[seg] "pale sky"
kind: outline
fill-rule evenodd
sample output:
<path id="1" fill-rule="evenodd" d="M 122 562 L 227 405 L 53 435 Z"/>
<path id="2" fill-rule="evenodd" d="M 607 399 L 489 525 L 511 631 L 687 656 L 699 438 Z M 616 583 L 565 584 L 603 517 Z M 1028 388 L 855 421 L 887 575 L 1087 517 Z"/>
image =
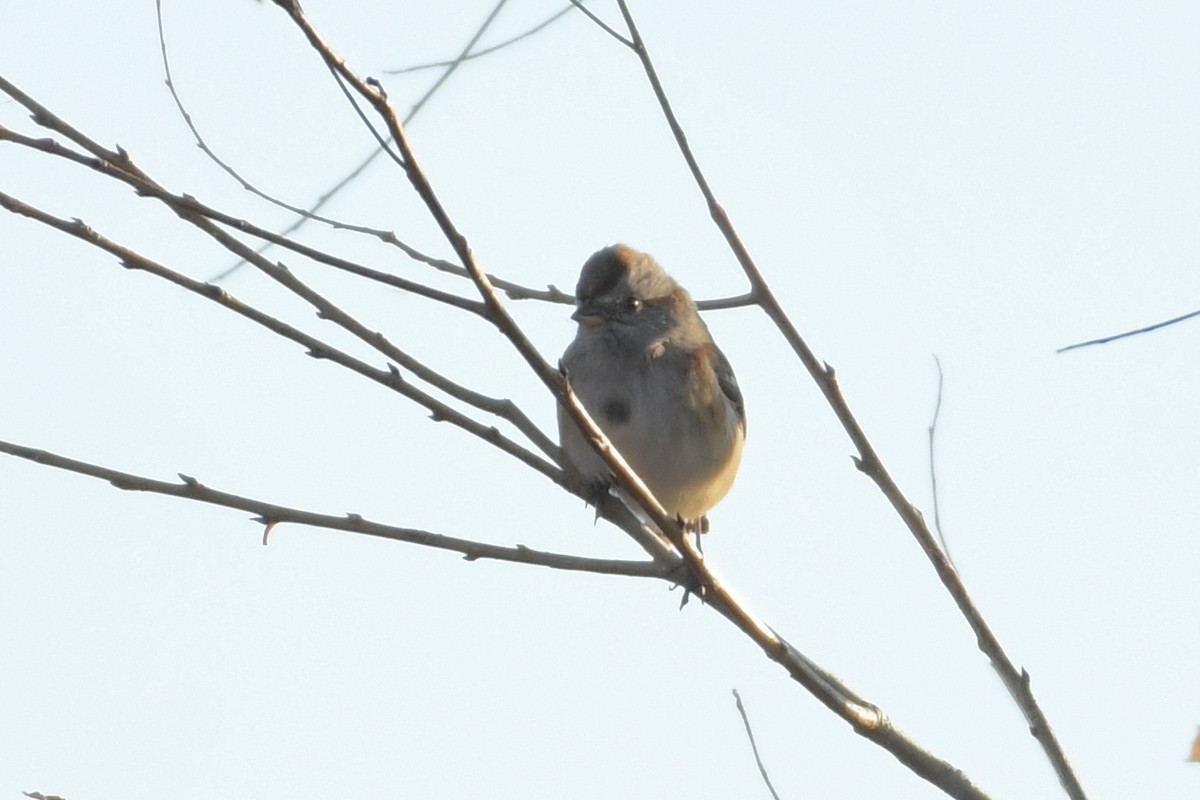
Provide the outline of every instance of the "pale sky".
<path id="1" fill-rule="evenodd" d="M 1183 762 L 1200 721 L 1200 422 L 1200 319 L 1114 344 L 1056 356 L 1055 348 L 1200 309 L 1200 7 L 1193 3 L 693 3 L 634 2 L 633 9 L 701 165 L 757 261 L 817 356 L 833 365 L 861 424 L 908 497 L 932 518 L 928 441 L 940 359 L 946 379 L 936 450 L 941 517 L 953 556 L 979 606 L 1032 685 L 1091 798 L 1196 798 L 1200 766 Z M 740 691 L 773 782 L 784 798 L 943 797 L 835 718 L 716 614 L 656 581 L 553 572 L 339 533 L 280 525 L 267 548 L 246 513 L 120 490 L 100 481 L 0 455 L 0 799 L 37 791 L 77 800 L 379 797 L 766 798 L 730 693 Z M 503 544 L 629 559 L 638 548 L 544 478 L 408 402 L 208 302 L 31 221 L 0 213 L 0 439 L 167 481 L 184 472 L 213 487 L 283 504 Z M 870 481 L 852 467 L 852 447 L 816 387 L 760 312 L 742 308 L 706 317 L 745 393 L 750 429 L 741 472 L 704 543 L 709 562 L 766 622 L 996 797 L 1063 798 L 1051 769 L 920 550 Z M 409 128 L 429 178 L 486 270 L 523 284 L 572 288 L 585 257 L 613 241 L 649 251 L 699 299 L 740 293 L 746 284 L 685 169 L 634 56 L 574 12 L 527 41 L 462 66 Z M 373 142 L 297 29 L 269 2 L 163 3 L 174 81 L 212 149 L 266 192 L 298 206 L 312 202 L 370 151 Z M 244 191 L 197 148 L 165 87 L 153 3 L 44 1 L 7 12 L 0 28 L 0 73 L 100 143 L 121 146 L 163 185 L 276 229 L 291 218 Z M 554 431 L 554 402 L 495 331 L 468 315 L 273 253 L 372 327 L 461 382 L 519 403 L 546 432 Z M 80 168 L 7 144 L 0 146 L 0 190 L 96 229 L 188 275 L 207 280 L 232 260 L 161 207 Z M 454 57 L 494 4 L 308 2 L 308 15 L 358 72 L 380 78 L 401 110 L 425 93 L 438 71 L 388 76 L 386 70 Z M 338 219 L 390 231 L 433 255 L 452 256 L 398 169 L 381 161 L 327 208 Z M 222 283 L 234 295 L 383 365 L 261 274 L 245 269 Z M 308 227 L 305 240 L 379 268 L 471 295 L 471 289 L 359 234 Z M 574 333 L 567 306 L 509 302 L 536 345 L 554 362 Z M 516 36 L 561 8 L 557 0 L 509 0 L 480 46 Z M 0 97 L 0 125 L 43 137 L 16 103 Z M 619 25 L 616 6 L 596 0 L 595 11 Z"/>

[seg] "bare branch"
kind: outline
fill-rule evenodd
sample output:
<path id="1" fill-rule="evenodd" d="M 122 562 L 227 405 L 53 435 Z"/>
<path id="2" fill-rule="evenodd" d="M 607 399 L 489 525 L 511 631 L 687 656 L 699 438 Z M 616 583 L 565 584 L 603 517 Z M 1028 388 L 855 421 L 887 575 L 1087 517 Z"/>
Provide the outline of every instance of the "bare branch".
<path id="1" fill-rule="evenodd" d="M 275 0 L 290 14 L 354 103 L 354 93 L 366 100 L 382 118 L 399 152 L 397 160 L 453 248 L 462 266 L 450 265 L 473 280 L 483 301 L 473 310 L 495 325 L 585 433 L 615 475 L 619 486 L 663 533 L 646 532 L 645 545 L 658 563 L 628 562 L 639 576 L 666 577 L 668 565 L 687 565 L 684 571 L 670 570 L 670 579 L 686 578 L 688 588 L 737 626 L 819 700 L 852 725 L 857 733 L 880 744 L 913 770 L 957 797 L 986 797 L 961 771 L 929 753 L 892 725 L 886 715 L 808 659 L 735 598 L 682 531 L 679 520 L 670 518 L 591 420 L 571 390 L 567 379 L 547 363 L 508 313 L 495 291 L 500 284 L 479 268 L 467 242 L 445 210 L 415 158 L 398 116 L 378 82 L 360 78 L 319 36 L 294 0 Z M 306 346 L 310 355 L 331 360 L 416 400 L 434 413 L 435 419 L 446 419 L 506 451 L 559 484 L 579 493 L 571 476 L 512 441 L 409 385 L 392 364 L 380 370 L 235 299 L 221 288 L 193 280 L 104 237 L 81 222 L 60 219 L 0 193 L 0 205 L 76 237 L 119 257 L 125 267 L 147 271 L 218 303 L 284 337 Z M 921 544 L 937 550 L 919 512 L 900 493 L 846 406 L 832 368 L 819 362 L 790 323 L 706 183 L 676 121 L 624 0 L 618 0 L 632 39 L 625 39 L 575 2 L 596 23 L 638 53 L 692 172 L 708 201 L 711 214 L 733 248 L 750 281 L 751 292 L 732 299 L 709 301 L 712 308 L 759 304 L 776 323 L 824 392 L 859 452 L 858 467 L 875 480 Z M 404 353 L 300 281 L 284 265 L 270 263 L 212 221 L 238 228 L 237 224 L 215 218 L 192 199 L 155 190 L 143 192 L 156 197 L 227 248 L 247 258 L 286 288 L 312 303 L 322 317 L 330 319 L 397 362 Z M 183 484 L 159 483 L 10 444 L 12 454 L 110 480 L 120 488 L 156 491 L 242 509 L 237 503 L 257 503 L 267 511 L 259 516 L 268 531 L 283 520 L 311 524 L 285 515 L 306 513 L 217 492 L 183 475 Z M 34 110 L 37 122 L 62 133 L 96 157 L 94 162 L 79 156 L 76 160 L 137 187 L 158 187 L 120 149 L 110 152 L 51 115 L 40 118 Z M 951 563 L 929 556 L 976 632 L 986 654 L 998 653 L 1014 669 L 992 636 L 972 605 Z M 1035 736 L 1054 738 L 1041 717 L 1029 720 Z M 371 524 L 352 514 L 344 519 L 358 526 L 355 532 L 385 535 L 360 529 Z M 457 542 L 428 532 L 387 528 Z M 122 485 L 123 478 L 132 478 L 140 485 Z M 1028 674 L 1019 676 L 1028 695 Z M 523 548 L 499 548 L 510 555 Z M 475 558 L 504 556 L 466 554 Z"/>
<path id="2" fill-rule="evenodd" d="M 680 521 L 669 516 L 591 419 L 561 375 L 549 367 L 504 308 L 486 275 L 478 266 L 464 236 L 457 229 L 421 169 L 394 110 L 376 82 L 361 79 L 323 39 L 294 0 L 275 0 L 292 18 L 327 64 L 371 104 L 387 125 L 400 150 L 406 174 L 476 284 L 494 322 L 566 410 L 613 473 L 619 487 L 648 515 L 682 556 L 695 578 L 691 589 L 756 642 L 768 657 L 784 666 L 792 676 L 829 708 L 852 724 L 857 732 L 886 748 L 918 774 L 935 782 L 954 797 L 986 798 L 961 771 L 927 751 L 897 729 L 877 707 L 864 703 L 830 674 L 818 668 L 737 600 L 711 569 L 689 537 L 685 536 Z"/>
<path id="3" fill-rule="evenodd" d="M 718 202 L 691 149 L 684 132 L 673 110 L 642 38 L 625 0 L 617 0 L 630 35 L 633 49 L 640 61 L 678 146 L 708 206 L 712 218 L 736 256 L 751 284 L 751 294 L 780 331 L 819 387 L 858 451 L 856 466 L 874 481 L 915 538 L 974 633 L 980 648 L 987 656 L 1025 717 L 1031 732 L 1042 747 L 1069 796 L 1076 800 L 1083 800 L 1085 794 L 1043 712 L 1030 691 L 1027 673 L 1016 668 L 974 603 L 956 569 L 934 539 L 919 510 L 906 498 L 885 468 L 842 395 L 832 367 L 818 360 L 792 323 L 768 285 L 723 208 Z"/>
<path id="4" fill-rule="evenodd" d="M 928 428 L 930 477 L 935 529 L 939 544 L 948 557 L 953 563 L 944 535 L 940 518 L 940 505 L 937 479 L 935 449 L 935 437 L 942 404 L 944 376 L 939 357 L 933 356 L 937 367 L 938 377 L 937 393 L 933 417 Z"/>
<path id="5" fill-rule="evenodd" d="M 1103 344 L 1150 332 L 1200 316 L 1200 309 L 1173 318 L 1168 320 L 1156 323 L 1140 328 L 1121 333 L 1070 345 L 1057 349 L 1055 353 L 1061 353 L 1089 346 Z"/>
<path id="6" fill-rule="evenodd" d="M 669 579 L 669 571 L 664 565 L 651 561 L 610 560 L 535 550 L 524 546 L 507 547 L 434 533 L 418 529 L 404 528 L 373 522 L 353 513 L 342 516 L 322 514 L 228 493 L 208 487 L 192 477 L 180 474 L 180 483 L 165 482 L 80 461 L 56 454 L 0 440 L 0 451 L 29 461 L 104 480 L 121 490 L 147 492 L 177 497 L 256 514 L 256 521 L 268 528 L 284 523 L 349 532 L 461 553 L 467 561 L 487 559 L 543 566 L 555 569 L 634 577 Z"/>
<path id="7" fill-rule="evenodd" d="M 376 148 L 358 166 L 327 190 L 307 209 L 289 204 L 258 189 L 212 151 L 200 134 L 176 89 L 171 74 L 162 15 L 161 0 L 156 0 L 156 13 L 158 32 L 166 84 L 183 119 L 202 151 L 246 190 L 275 205 L 298 215 L 298 219 L 280 233 L 285 236 L 300 228 L 311 219 L 339 228 L 358 230 L 357 226 L 345 225 L 315 213 L 361 174 L 382 152 Z M 427 91 L 411 108 L 405 119 L 405 124 L 409 123 L 457 69 L 462 60 L 462 57 L 450 64 Z M 499 1 L 472 37 L 462 53 L 466 56 L 490 26 L 507 0 Z M 214 282 L 226 278 L 246 262 L 241 260 L 212 278 Z M 392 233 L 392 237 L 411 258 L 416 251 L 399 242 Z M 265 245 L 258 250 L 259 254 L 267 249 Z"/>
<path id="8" fill-rule="evenodd" d="M 317 216 L 302 208 L 279 199 L 258 188 L 231 165 L 222 159 L 209 145 L 199 130 L 178 92 L 172 73 L 166 42 L 161 0 L 156 0 L 155 5 L 161 55 L 165 77 L 165 84 L 183 121 L 191 133 L 198 147 L 210 160 L 235 181 L 245 190 L 273 205 L 306 218 L 315 219 L 333 225 L 333 221 Z M 218 280 L 226 276 L 230 270 L 218 276 Z"/>
<path id="9" fill-rule="evenodd" d="M 456 227 L 418 163 L 396 111 L 377 82 L 361 78 L 324 40 L 294 0 L 275 0 L 291 17 L 326 64 L 368 101 L 387 125 L 393 139 L 399 148 L 406 175 L 475 284 L 488 309 L 489 318 L 510 342 L 534 372 L 593 441 L 593 445 L 612 468 L 619 484 L 650 517 L 676 547 L 683 534 L 680 524 L 669 516 L 637 476 L 630 470 L 569 389 L 562 375 L 546 362 L 501 303 L 490 280 L 477 263 L 465 237 Z"/>
<path id="10" fill-rule="evenodd" d="M 509 421 L 549 458 L 558 461 L 558 447 L 510 400 L 487 397 L 450 380 L 398 348 L 378 332 L 369 330 L 328 300 L 305 285 L 289 271 L 264 259 L 244 244 L 211 225 L 210 218 L 252 233 L 277 239 L 293 250 L 352 273 L 377 278 L 383 282 L 470 311 L 486 319 L 487 310 L 484 305 L 358 265 L 291 242 L 256 226 L 217 211 L 188 196 L 172 194 L 142 171 L 124 151 L 112 153 L 91 142 L 99 152 L 97 158 L 89 158 L 68 149 L 53 140 L 26 137 L 0 126 L 0 138 L 78 163 L 128 184 L 141 195 L 159 199 L 183 219 L 197 226 L 224 246 L 249 261 L 313 305 L 322 317 L 334 321 L 424 381 L 455 398 Z M 0 78 L 0 87 L 11 93 L 36 116 L 54 120 L 52 130 L 62 133 L 78 143 L 91 141 L 75 128 L 62 121 L 40 104 Z"/>
<path id="11" fill-rule="evenodd" d="M 69 160 L 103 174 L 126 182 L 140 194 L 158 199 L 174 209 L 193 212 L 316 261 L 346 272 L 353 274 L 481 316 L 485 316 L 485 308 L 482 303 L 365 266 L 300 243 L 205 204 L 191 196 L 171 193 L 158 184 L 136 174 L 125 171 L 112 161 L 83 155 L 67 148 L 54 139 L 29 137 L 0 125 L 0 140 L 12 142 L 51 155 Z"/>
<path id="12" fill-rule="evenodd" d="M 385 122 L 401 153 L 401 162 L 409 180 L 458 256 L 464 268 L 475 283 L 488 309 L 490 319 L 514 346 L 527 363 L 593 440 L 593 444 L 613 469 L 619 484 L 649 515 L 675 545 L 682 536 L 681 525 L 669 516 L 636 475 L 629 468 L 590 418 L 561 375 L 549 365 L 524 334 L 499 300 L 488 277 L 477 264 L 466 240 L 451 220 L 417 161 L 401 122 L 390 101 L 377 82 L 360 78 L 323 39 L 294 0 L 276 0 L 276 4 L 287 12 L 328 66 L 370 103 Z"/>
<path id="13" fill-rule="evenodd" d="M 255 234 L 272 244 L 282 244 L 282 239 L 309 220 L 322 223 L 336 230 L 345 230 L 370 236 L 399 249 L 410 258 L 446 273 L 469 279 L 470 275 L 462 266 L 425 254 L 403 241 L 393 232 L 338 220 L 315 213 L 354 179 L 388 147 L 389 138 L 383 139 L 372 129 L 380 145 L 370 156 L 341 181 L 325 193 L 308 209 L 288 203 L 262 191 L 216 154 L 205 140 L 185 106 L 172 78 L 161 13 L 161 0 L 156 0 L 160 47 L 164 68 L 166 85 L 183 119 L 200 149 L 216 164 L 244 188 L 264 200 L 299 216 L 298 220 L 276 236 Z M 545 291 L 527 287 L 489 275 L 490 279 L 512 299 L 534 299 L 566 304 L 573 303 L 573 297 L 550 285 Z M 460 56 L 411 109 L 402 124 L 407 125 L 462 61 Z M 500 0 L 463 51 L 464 57 L 492 23 L 506 0 Z M 240 260 L 211 279 L 214 283 L 223 280 L 247 262 Z M 353 105 L 353 100 L 345 86 L 339 85 Z M 263 245 L 255 251 L 261 255 L 267 248 Z M 365 123 L 370 126 L 355 105 Z M 331 69 L 336 78 L 337 71 Z"/>
<path id="14" fill-rule="evenodd" d="M 780 800 L 779 796 L 772 783 L 760 756 L 752 729 L 740 695 L 736 688 L 731 691 L 735 699 L 736 707 L 744 726 L 748 740 L 750 744 L 757 767 L 763 780 L 774 800 Z"/>
<path id="15" fill-rule="evenodd" d="M 757 299 L 753 293 L 745 293 L 740 295 L 709 300 L 701 300 L 696 302 L 697 307 L 701 310 L 722 310 L 753 306 L 757 305 Z"/>
<path id="16" fill-rule="evenodd" d="M 173 272 L 101 236 L 80 222 L 70 223 L 39 211 L 5 195 L 0 195 L 0 205 L 86 240 L 122 257 L 126 267 L 145 269 L 182 285 L 254 319 L 274 331 L 307 345 L 311 356 L 329 358 L 388 385 L 430 409 L 434 419 L 451 421 L 523 460 L 545 473 L 558 483 L 581 498 L 591 499 L 589 489 L 504 437 L 494 428 L 487 428 L 443 404 L 407 383 L 393 367 L 388 373 L 376 370 L 327 345 L 237 301 L 214 285 L 204 284 Z M 91 140 L 1 77 L 0 87 L 28 108 L 39 123 L 66 136 L 94 154 L 101 162 L 120 166 L 113 175 L 137 187 L 145 186 L 151 196 L 167 194 L 135 165 L 124 151 L 110 151 Z M 599 509 L 602 515 L 627 533 L 658 561 L 670 564 L 678 562 L 679 556 L 659 533 L 648 528 L 620 502 L 605 503 Z M 509 400 L 494 400 L 495 412 L 525 429 L 532 440 L 557 462 L 559 449 L 530 422 L 522 423 L 524 416 Z M 255 256 L 254 263 L 285 285 L 294 282 L 287 269 Z M 209 234 L 241 253 L 248 253 L 246 248 L 218 230 Z M 186 220 L 190 207 L 175 210 Z M 469 399 L 470 390 L 462 389 L 463 397 Z M 587 415 L 576 400 L 577 412 Z M 491 410 L 486 402 L 481 402 L 481 408 Z M 90 164 L 83 158 L 79 163 Z M 642 493 L 649 496 L 643 486 Z"/>
<path id="17" fill-rule="evenodd" d="M 355 178 L 383 152 L 387 151 L 390 138 L 383 139 L 371 128 L 380 146 L 344 178 L 323 194 L 307 209 L 288 203 L 261 190 L 216 154 L 205 140 L 185 106 L 172 78 L 161 11 L 161 0 L 156 0 L 159 40 L 165 76 L 165 83 L 184 121 L 200 149 L 216 164 L 246 190 L 270 203 L 297 215 L 299 219 L 278 235 L 255 234 L 272 244 L 282 244 L 282 239 L 310 220 L 319 222 L 337 230 L 345 230 L 370 236 L 398 248 L 408 257 L 446 273 L 469 279 L 469 273 L 459 265 L 425 254 L 401 240 L 394 232 L 337 220 L 315 213 Z M 410 110 L 401 124 L 408 125 L 429 99 L 462 62 L 490 25 L 507 0 L 500 0 L 469 42 L 460 57 L 454 61 L 420 100 Z M 532 299 L 565 304 L 573 303 L 574 297 L 551 285 L 544 290 L 531 288 L 489 275 L 489 279 L 512 299 Z M 223 280 L 247 262 L 240 260 L 212 278 L 213 283 Z M 340 81 L 339 86 L 353 105 L 353 99 Z M 369 123 L 355 105 L 360 117 L 369 128 Z M 261 246 L 255 251 L 261 255 L 268 247 Z"/>
<path id="18" fill-rule="evenodd" d="M 237 299 L 219 286 L 195 280 L 162 265 L 103 236 L 78 219 L 72 221 L 58 218 L 0 191 L 0 207 L 43 223 L 117 256 L 126 268 L 146 271 L 221 305 L 304 347 L 310 356 L 331 361 L 371 379 L 415 401 L 429 410 L 436 421 L 446 421 L 471 433 L 516 458 L 559 485 L 572 490 L 560 468 L 514 442 L 494 427 L 486 426 L 440 401 L 406 381 L 395 366 L 389 364 L 388 370 L 376 368 Z M 279 272 L 286 273 L 286 268 L 278 267 Z"/>
<path id="19" fill-rule="evenodd" d="M 487 273 L 487 277 L 492 286 L 503 291 L 512 300 L 535 300 L 567 305 L 573 305 L 575 301 L 573 294 L 564 292 L 553 285 L 549 285 L 543 290 L 524 286 L 498 277 L 491 273 Z M 436 259 L 416 258 L 439 271 L 469 280 L 471 280 L 471 274 L 466 268 L 448 261 Z"/>
<path id="20" fill-rule="evenodd" d="M 573 6 L 585 15 L 596 25 L 619 42 L 627 47 L 633 48 L 633 42 L 627 39 L 601 19 L 593 12 L 584 6 L 582 0 L 571 0 Z"/>
<path id="21" fill-rule="evenodd" d="M 515 44 L 540 32 L 571 11 L 573 6 L 568 5 L 535 26 L 518 35 L 492 46 L 473 52 L 465 52 L 455 59 L 421 64 L 392 70 L 384 70 L 385 74 L 396 75 L 406 74 L 433 68 L 453 66 L 491 54 Z M 406 118 L 405 125 L 409 124 Z"/>

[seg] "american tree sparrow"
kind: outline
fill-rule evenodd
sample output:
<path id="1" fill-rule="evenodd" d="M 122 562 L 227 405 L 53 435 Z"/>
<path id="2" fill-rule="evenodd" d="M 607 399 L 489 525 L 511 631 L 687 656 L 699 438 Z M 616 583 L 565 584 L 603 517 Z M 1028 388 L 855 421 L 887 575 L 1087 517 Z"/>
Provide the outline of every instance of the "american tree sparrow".
<path id="1" fill-rule="evenodd" d="M 577 334 L 560 361 L 575 393 L 592 418 L 665 509 L 683 519 L 686 529 L 703 532 L 708 528 L 707 512 L 728 493 L 739 465 L 746 429 L 744 402 L 729 362 L 714 342 L 690 295 L 649 256 L 621 244 L 599 250 L 584 263 L 576 290 L 577 306 L 572 318 L 578 322 Z M 611 485 L 610 472 L 568 415 L 559 408 L 560 439 L 567 465 L 599 488 Z"/>

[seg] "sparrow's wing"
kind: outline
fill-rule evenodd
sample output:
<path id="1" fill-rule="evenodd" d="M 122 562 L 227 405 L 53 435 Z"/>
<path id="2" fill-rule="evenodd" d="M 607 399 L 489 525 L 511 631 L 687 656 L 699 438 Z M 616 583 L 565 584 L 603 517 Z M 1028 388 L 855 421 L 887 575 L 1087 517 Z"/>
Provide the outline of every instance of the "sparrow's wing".
<path id="1" fill-rule="evenodd" d="M 729 361 L 719 347 L 714 343 L 711 347 L 715 357 L 714 369 L 720 389 L 733 405 L 742 424 L 745 428 L 746 419 L 744 399 Z"/>

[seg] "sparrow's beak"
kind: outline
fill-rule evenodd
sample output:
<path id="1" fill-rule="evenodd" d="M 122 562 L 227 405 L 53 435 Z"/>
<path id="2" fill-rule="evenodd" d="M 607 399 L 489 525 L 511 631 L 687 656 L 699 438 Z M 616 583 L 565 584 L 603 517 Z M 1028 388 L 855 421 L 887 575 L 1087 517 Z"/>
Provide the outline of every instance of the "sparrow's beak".
<path id="1" fill-rule="evenodd" d="M 595 305 L 590 303 L 582 303 L 578 307 L 571 317 L 571 318 L 587 328 L 593 328 L 601 324 L 604 318 L 602 310 Z"/>

